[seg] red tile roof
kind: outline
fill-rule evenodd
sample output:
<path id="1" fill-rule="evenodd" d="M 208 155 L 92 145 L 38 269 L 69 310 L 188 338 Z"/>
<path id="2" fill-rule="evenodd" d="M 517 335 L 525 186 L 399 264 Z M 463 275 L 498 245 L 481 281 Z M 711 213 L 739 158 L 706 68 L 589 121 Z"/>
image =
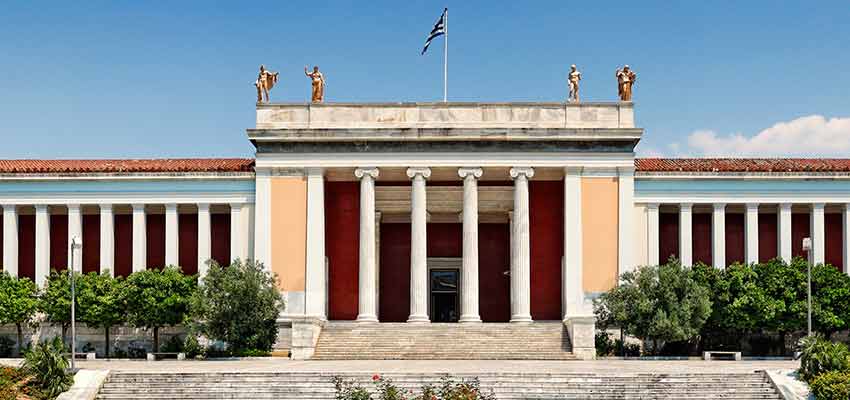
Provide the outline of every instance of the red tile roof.
<path id="1" fill-rule="evenodd" d="M 637 158 L 635 162 L 636 171 L 641 172 L 727 172 L 731 173 L 752 172 L 773 172 L 777 173 L 794 172 L 823 173 L 850 172 L 850 159 L 820 159 L 810 158 L 806 159 L 778 158 L 773 159 L 765 158 Z"/>
<path id="2" fill-rule="evenodd" d="M 121 160 L 113 159 L 91 160 L 0 160 L 0 173 L 23 174 L 54 173 L 180 173 L 203 172 L 253 172 L 254 159 L 230 158 L 209 158 L 207 159 L 125 159 Z"/>

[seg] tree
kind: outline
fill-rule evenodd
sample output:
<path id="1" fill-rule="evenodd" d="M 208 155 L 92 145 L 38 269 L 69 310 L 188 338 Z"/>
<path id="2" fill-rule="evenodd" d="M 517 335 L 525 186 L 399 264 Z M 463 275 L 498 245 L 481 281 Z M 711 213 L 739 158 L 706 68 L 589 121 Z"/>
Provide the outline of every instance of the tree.
<path id="1" fill-rule="evenodd" d="M 124 282 L 122 278 L 114 278 L 109 274 L 99 274 L 95 272 L 91 272 L 82 276 L 77 286 L 77 301 L 79 305 L 80 313 L 79 319 L 89 327 L 97 329 L 104 329 L 105 337 L 105 356 L 109 358 L 110 344 L 110 328 L 126 321 L 126 309 L 123 299 Z"/>
<path id="2" fill-rule="evenodd" d="M 601 295 L 596 307 L 597 316 L 606 323 L 615 325 L 642 340 L 651 340 L 654 345 L 653 351 L 659 352 L 659 341 L 670 342 L 694 339 L 711 313 L 711 305 L 708 288 L 700 284 L 694 277 L 691 269 L 682 267 L 678 261 L 672 260 L 666 264 L 658 266 L 646 266 L 634 271 L 622 274 L 620 285 Z"/>
<path id="3" fill-rule="evenodd" d="M 196 289 L 196 280 L 194 276 L 188 276 L 183 274 L 179 267 L 170 266 L 161 270 L 153 269 L 133 273 L 126 279 L 126 283 L 123 293 L 123 300 L 127 308 L 127 321 L 134 326 L 153 330 L 154 352 L 159 351 L 159 329 L 166 326 L 172 326 L 182 323 L 188 312 L 190 299 Z"/>
<path id="4" fill-rule="evenodd" d="M 813 329 L 823 334 L 827 339 L 835 332 L 847 329 L 850 325 L 850 287 L 850 276 L 846 275 L 831 265 L 817 265 L 812 268 L 812 319 Z M 806 298 L 806 292 L 803 292 L 803 297 Z"/>
<path id="5" fill-rule="evenodd" d="M 45 287 L 42 294 L 39 308 L 45 315 L 48 322 L 61 324 L 63 341 L 67 343 L 67 331 L 70 327 L 71 315 L 71 305 L 70 282 L 68 271 L 61 271 L 51 270 Z M 74 278 L 79 279 L 80 275 L 78 272 Z"/>
<path id="6" fill-rule="evenodd" d="M 23 340 L 22 325 L 31 321 L 38 308 L 37 288 L 35 284 L 27 278 L 14 278 L 5 271 L 0 274 L 0 325 L 5 324 L 15 324 L 17 331 L 17 351 L 20 356 Z"/>
<path id="7" fill-rule="evenodd" d="M 214 339 L 225 341 L 234 352 L 251 349 L 269 351 L 277 338 L 277 328 L 276 319 L 284 306 L 282 297 L 276 286 L 276 276 L 266 272 L 261 263 L 237 260 L 229 266 L 221 266 L 214 262 L 210 262 L 208 271 L 192 300 L 192 314 L 197 321 L 200 332 Z"/>

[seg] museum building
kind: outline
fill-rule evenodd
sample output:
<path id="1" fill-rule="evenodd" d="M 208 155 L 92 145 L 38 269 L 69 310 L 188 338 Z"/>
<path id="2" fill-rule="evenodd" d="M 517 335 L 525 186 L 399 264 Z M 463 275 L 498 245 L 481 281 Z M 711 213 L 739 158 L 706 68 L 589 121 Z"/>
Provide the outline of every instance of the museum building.
<path id="1" fill-rule="evenodd" d="M 587 103 L 395 103 L 257 104 L 256 126 L 246 131 L 256 150 L 256 159 L 60 160 L 0 160 L 0 204 L 2 208 L 2 266 L 5 271 L 43 285 L 50 270 L 68 268 L 71 237 L 81 237 L 83 246 L 73 268 L 84 271 L 104 271 L 123 276 L 148 268 L 179 264 L 186 273 L 204 273 L 209 258 L 224 264 L 234 259 L 256 259 L 277 275 L 287 303 L 281 320 L 287 327 L 293 358 L 308 358 L 321 353 L 323 331 L 360 326 L 393 326 L 395 336 L 422 325 L 503 327 L 554 324 L 567 335 L 565 351 L 580 358 L 592 357 L 593 337 L 592 298 L 616 285 L 620 273 L 676 257 L 686 265 L 701 262 L 719 268 L 735 263 L 804 256 L 802 238 L 812 238 L 811 259 L 850 272 L 850 159 L 635 159 L 634 149 L 645 132 L 636 126 L 632 102 Z"/>

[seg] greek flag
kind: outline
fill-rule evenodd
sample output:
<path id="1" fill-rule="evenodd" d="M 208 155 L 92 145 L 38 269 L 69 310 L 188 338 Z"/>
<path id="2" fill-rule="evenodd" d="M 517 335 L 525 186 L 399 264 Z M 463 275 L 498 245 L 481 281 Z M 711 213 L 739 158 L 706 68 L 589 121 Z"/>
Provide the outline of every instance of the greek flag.
<path id="1" fill-rule="evenodd" d="M 428 49 L 433 39 L 446 33 L 445 25 L 447 12 L 447 8 L 446 8 L 434 26 L 432 30 L 427 38 L 423 49 L 420 55 L 424 55 Z"/>

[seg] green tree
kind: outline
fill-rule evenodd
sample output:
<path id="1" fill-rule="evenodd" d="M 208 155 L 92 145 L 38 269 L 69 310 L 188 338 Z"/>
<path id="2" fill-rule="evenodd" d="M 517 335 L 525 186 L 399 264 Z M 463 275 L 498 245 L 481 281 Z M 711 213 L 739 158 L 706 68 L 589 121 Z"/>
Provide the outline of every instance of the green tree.
<path id="1" fill-rule="evenodd" d="M 701 284 L 695 279 L 691 269 L 682 267 L 678 260 L 672 260 L 666 264 L 658 266 L 647 266 L 622 274 L 620 285 L 601 295 L 596 305 L 597 317 L 605 323 L 621 327 L 629 334 L 643 340 L 651 340 L 654 344 L 653 351 L 659 352 L 659 341 L 669 342 L 690 340 L 698 336 L 701 328 L 711 313 L 711 303 L 707 287 Z"/>
<path id="2" fill-rule="evenodd" d="M 67 343 L 67 332 L 70 326 L 71 318 L 71 304 L 70 281 L 68 271 L 61 271 L 51 270 L 41 297 L 40 310 L 45 313 L 46 320 L 52 323 L 61 324 L 63 341 Z M 75 276 L 78 282 L 81 275 L 78 272 Z"/>
<path id="3" fill-rule="evenodd" d="M 828 339 L 833 333 L 850 328 L 850 276 L 846 275 L 831 265 L 817 265 L 812 268 L 812 318 L 813 330 L 822 333 Z"/>
<path id="4" fill-rule="evenodd" d="M 22 326 L 31 321 L 38 308 L 37 288 L 35 284 L 27 278 L 14 278 L 5 271 L 0 274 L 0 325 L 5 324 L 15 324 L 17 331 L 17 351 L 20 356 L 23 342 L 23 337 Z"/>
<path id="5" fill-rule="evenodd" d="M 126 321 L 126 309 L 123 299 L 124 281 L 120 277 L 114 278 L 109 274 L 99 274 L 94 271 L 82 276 L 77 286 L 77 301 L 80 311 L 79 319 L 92 329 L 104 329 L 105 339 L 105 356 L 109 358 L 110 344 L 110 328 Z"/>
<path id="6" fill-rule="evenodd" d="M 123 300 L 126 305 L 127 321 L 134 326 L 153 330 L 154 352 L 159 351 L 159 329 L 166 326 L 172 326 L 182 323 L 188 312 L 190 300 L 197 286 L 195 277 L 184 275 L 179 267 L 170 266 L 161 270 L 153 269 L 133 273 L 125 280 L 126 284 L 123 293 Z"/>
<path id="7" fill-rule="evenodd" d="M 195 320 L 200 321 L 197 327 L 200 332 L 214 339 L 226 342 L 234 352 L 251 349 L 269 351 L 277 338 L 277 328 L 276 319 L 284 306 L 282 297 L 277 288 L 276 277 L 265 270 L 261 263 L 237 260 L 229 266 L 221 266 L 214 262 L 210 262 L 208 271 L 192 300 L 192 314 Z"/>

